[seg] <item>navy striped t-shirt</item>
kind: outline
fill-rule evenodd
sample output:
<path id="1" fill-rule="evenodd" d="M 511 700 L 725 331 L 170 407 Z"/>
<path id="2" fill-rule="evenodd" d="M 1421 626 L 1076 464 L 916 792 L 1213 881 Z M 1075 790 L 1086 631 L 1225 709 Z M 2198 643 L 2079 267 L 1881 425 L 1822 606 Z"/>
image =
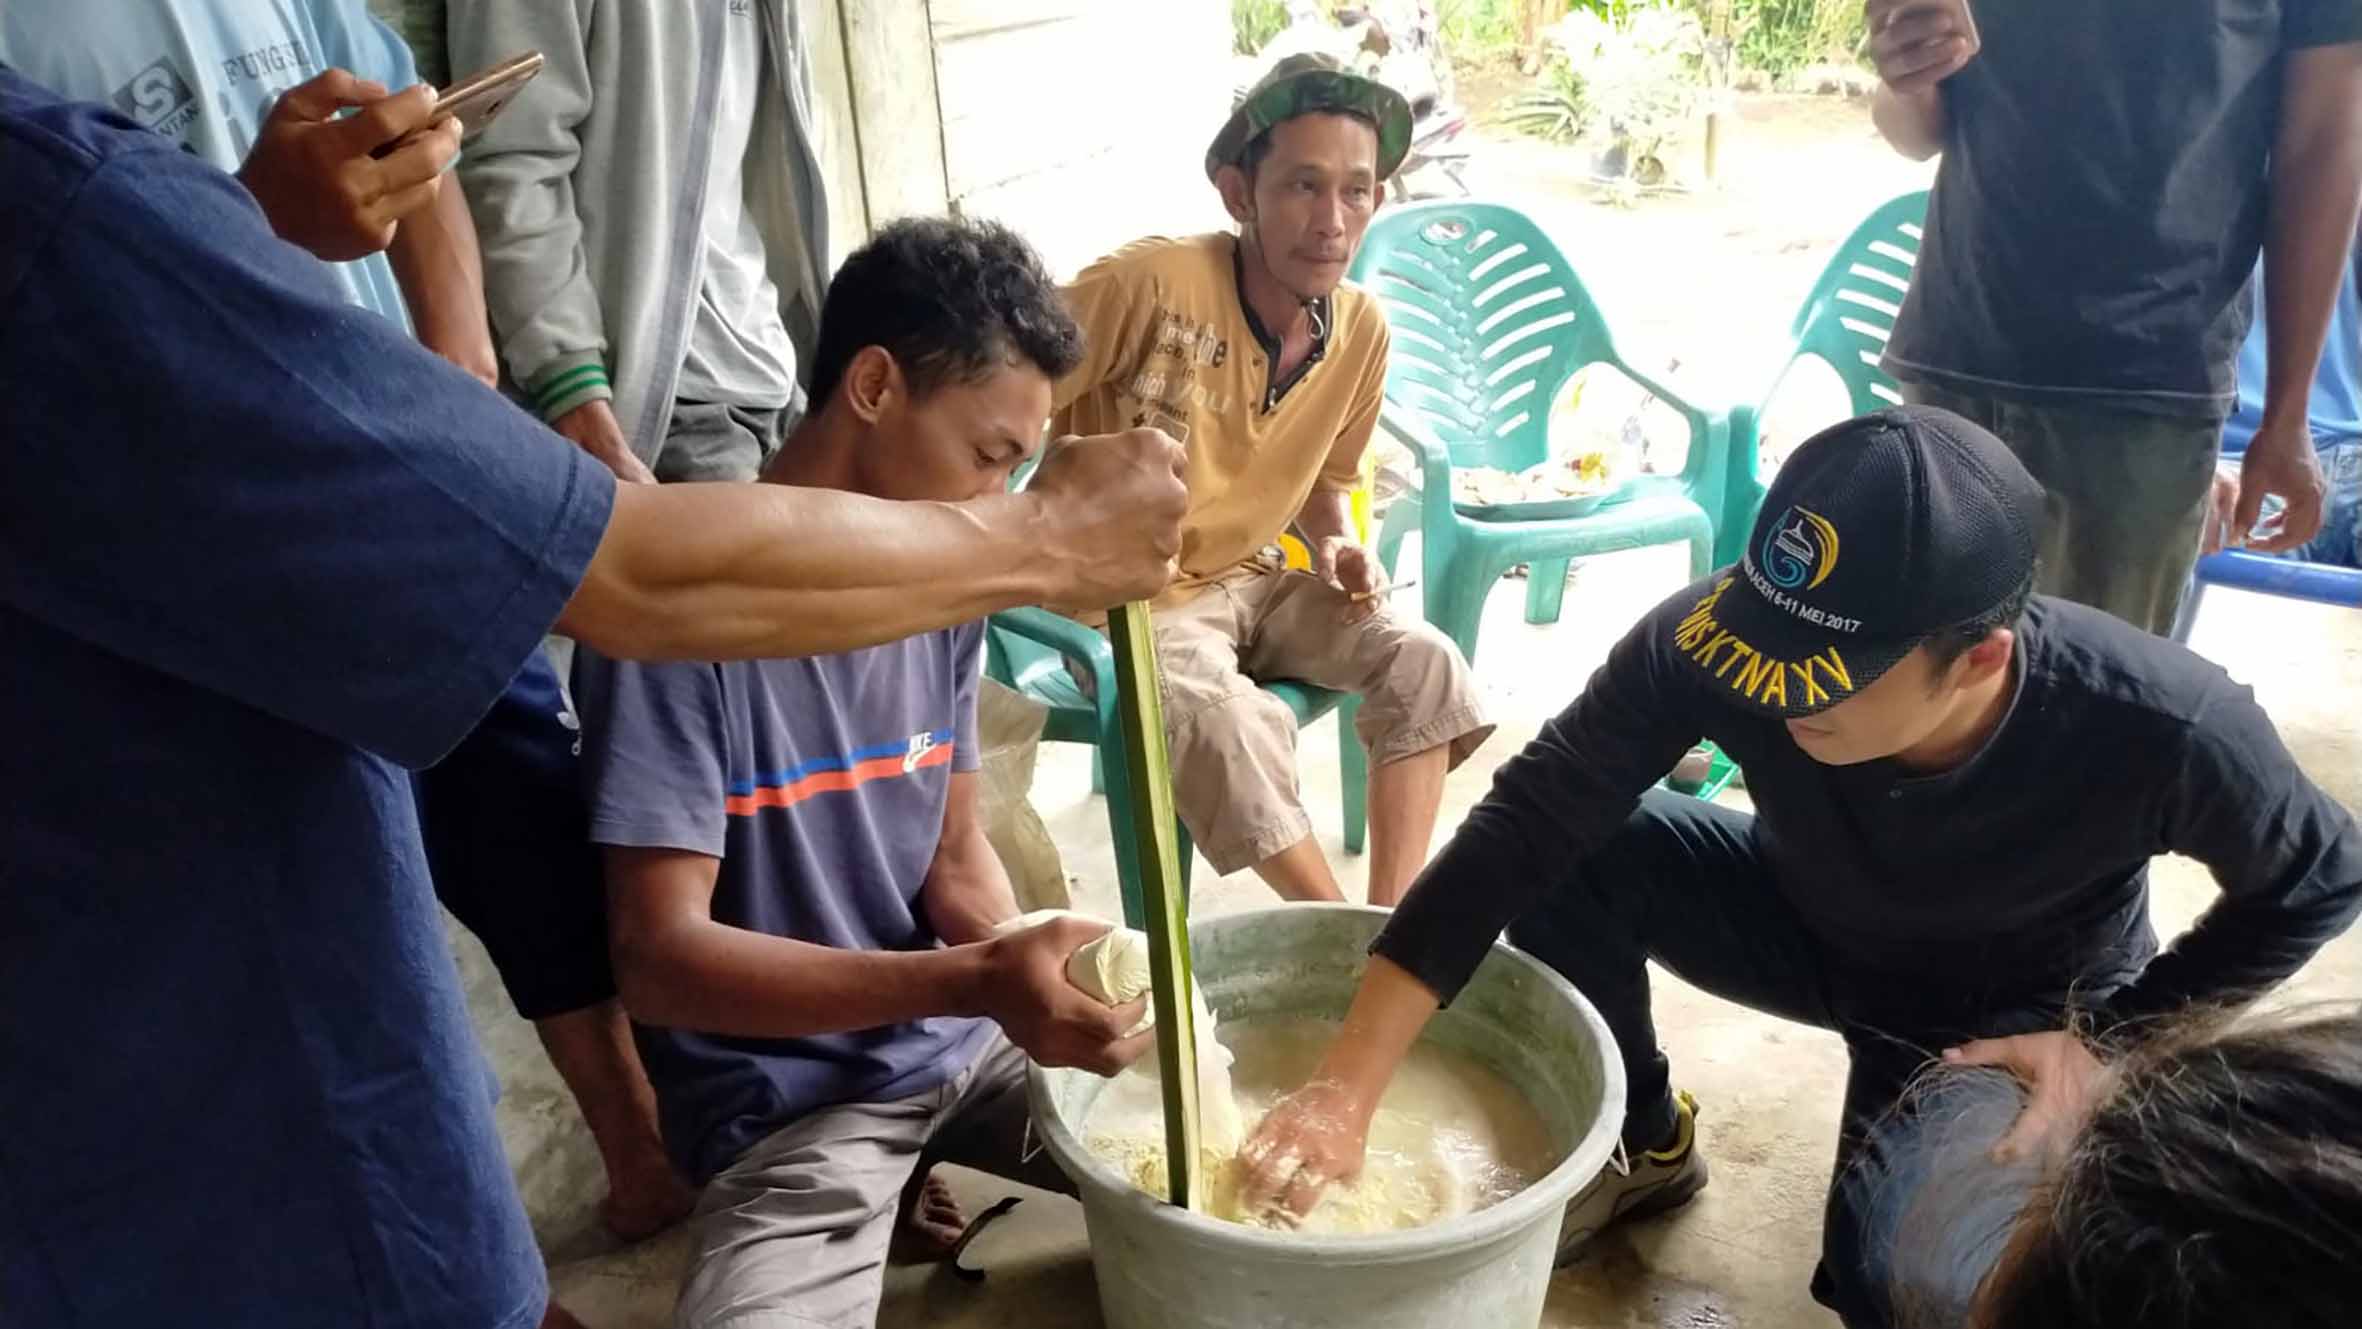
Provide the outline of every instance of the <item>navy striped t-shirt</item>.
<path id="1" fill-rule="evenodd" d="M 720 858 L 712 916 L 728 926 L 847 949 L 922 951 L 938 944 L 918 897 L 941 836 L 951 774 L 978 769 L 975 714 L 983 624 L 973 623 L 837 655 L 721 664 L 639 664 L 582 655 L 575 676 L 593 840 L 608 845 L 687 850 Z M 752 1039 L 640 1026 L 638 1043 L 659 1100 L 664 1136 L 678 1167 L 702 1183 L 754 1143 L 813 1110 L 840 1103 L 892 1101 L 939 1087 L 972 1061 L 991 1031 L 981 1019 L 937 1018 L 816 1038 Z"/>

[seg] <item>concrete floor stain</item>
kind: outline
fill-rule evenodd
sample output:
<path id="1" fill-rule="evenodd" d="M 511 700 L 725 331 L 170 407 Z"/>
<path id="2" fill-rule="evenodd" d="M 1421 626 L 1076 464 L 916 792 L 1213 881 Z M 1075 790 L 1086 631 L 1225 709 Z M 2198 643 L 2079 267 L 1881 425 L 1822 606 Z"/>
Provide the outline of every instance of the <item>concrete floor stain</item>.
<path id="1" fill-rule="evenodd" d="M 1704 1286 L 1675 1277 L 1653 1267 L 1634 1245 L 1628 1233 L 1612 1230 L 1599 1238 L 1584 1257 L 1558 1274 L 1553 1282 L 1543 1321 L 1544 1329 L 1733 1329 L 1739 1322 L 1724 1298 Z"/>

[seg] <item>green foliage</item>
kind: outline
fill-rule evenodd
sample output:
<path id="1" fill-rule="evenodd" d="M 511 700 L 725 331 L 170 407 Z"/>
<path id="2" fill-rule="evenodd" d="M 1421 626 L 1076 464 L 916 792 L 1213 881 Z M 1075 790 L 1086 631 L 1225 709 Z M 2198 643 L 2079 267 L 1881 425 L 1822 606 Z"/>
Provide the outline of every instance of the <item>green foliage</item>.
<path id="1" fill-rule="evenodd" d="M 1678 7 L 1651 7 L 1638 10 L 1621 20 L 1606 19 L 1591 11 L 1575 11 L 1547 32 L 1551 69 L 1566 68 L 1578 81 L 1586 116 L 1606 132 L 1609 143 L 1622 147 L 1631 161 L 1655 160 L 1663 143 L 1693 121 L 1706 109 L 1705 65 L 1706 45 L 1698 18 Z"/>
<path id="2" fill-rule="evenodd" d="M 1730 0 L 1731 24 L 1739 65 L 1781 76 L 1808 65 L 1823 62 L 1850 62 L 1859 58 L 1865 34 L 1863 6 L 1859 0 Z M 1684 0 L 1685 5 L 1710 21 L 1714 0 Z"/>
<path id="3" fill-rule="evenodd" d="M 1497 115 L 1504 126 L 1550 141 L 1568 143 L 1579 137 L 1587 125 L 1589 110 L 1585 97 L 1583 79 L 1568 60 L 1555 57 L 1544 66 L 1538 86 L 1507 100 Z"/>
<path id="4" fill-rule="evenodd" d="M 1441 39 L 1447 52 L 1466 58 L 1510 50 L 1516 46 L 1519 36 L 1518 10 L 1523 0 L 1439 0 L 1437 16 Z"/>
<path id="5" fill-rule="evenodd" d="M 1728 0 L 1738 64 L 1780 76 L 1821 61 L 1845 62 L 1857 59 L 1865 36 L 1862 0 Z M 1462 59 L 1515 51 L 1519 45 L 1521 16 L 1529 0 L 1439 0 L 1439 20 L 1446 49 Z M 1565 7 L 1570 14 L 1587 14 L 1621 28 L 1646 11 L 1669 9 L 1687 11 L 1710 24 L 1716 0 L 1573 0 Z M 1279 9 L 1260 0 L 1233 0 L 1235 15 L 1251 7 Z"/>
<path id="6" fill-rule="evenodd" d="M 1438 0 L 1438 22 L 1446 51 L 1463 58 L 1513 51 L 1520 46 L 1521 16 L 1530 0 Z M 1676 0 L 1572 0 L 1565 7 L 1568 12 L 1588 12 L 1608 21 L 1623 21 L 1633 12 L 1680 2 Z"/>
<path id="7" fill-rule="evenodd" d="M 1289 18 L 1285 0 L 1231 0 L 1231 10 L 1235 53 L 1251 55 L 1260 51 L 1271 39 L 1288 26 Z"/>

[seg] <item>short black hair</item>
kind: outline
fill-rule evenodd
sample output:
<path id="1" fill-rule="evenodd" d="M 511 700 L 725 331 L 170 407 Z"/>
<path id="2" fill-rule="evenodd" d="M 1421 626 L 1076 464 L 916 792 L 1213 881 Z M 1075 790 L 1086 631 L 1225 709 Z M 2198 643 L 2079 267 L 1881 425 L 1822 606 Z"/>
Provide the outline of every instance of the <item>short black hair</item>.
<path id="1" fill-rule="evenodd" d="M 1275 133 L 1279 125 L 1275 125 L 1252 137 L 1240 154 L 1239 166 L 1250 181 L 1254 179 L 1260 166 L 1273 150 Z M 1337 108 L 1308 111 L 1303 114 L 1328 114 L 1339 115 L 1365 125 L 1382 138 L 1382 131 L 1377 120 L 1369 114 L 1356 110 Z M 1304 118 L 1300 115 L 1292 118 Z"/>
<path id="2" fill-rule="evenodd" d="M 1922 640 L 1932 662 L 1939 669 L 1946 668 L 1997 630 L 2014 627 L 2026 611 L 2033 593 L 2034 575 L 2031 571 L 2027 578 L 2012 594 L 1983 614 L 1938 630 Z"/>
<path id="3" fill-rule="evenodd" d="M 810 394 L 815 413 L 826 406 L 855 355 L 866 346 L 884 347 L 901 367 L 913 393 L 923 397 L 950 382 L 980 382 L 998 367 L 1030 364 L 1054 382 L 1081 364 L 1083 339 L 1042 259 L 1022 237 L 1000 223 L 947 217 L 897 219 L 883 227 L 837 271 L 826 296 L 811 372 Z"/>

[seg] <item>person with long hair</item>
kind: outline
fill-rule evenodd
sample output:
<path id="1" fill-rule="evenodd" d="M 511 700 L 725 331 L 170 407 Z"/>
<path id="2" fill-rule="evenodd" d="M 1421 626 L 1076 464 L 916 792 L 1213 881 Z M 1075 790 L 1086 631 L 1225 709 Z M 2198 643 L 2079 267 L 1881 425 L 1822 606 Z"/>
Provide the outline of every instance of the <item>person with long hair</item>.
<path id="1" fill-rule="evenodd" d="M 1996 1154 L 1993 1144 L 2017 1118 L 2024 1097 L 2013 1081 L 1989 1071 L 1940 1070 L 1921 1084 L 1916 1114 L 1895 1117 L 1926 1148 L 1879 1150 L 1881 1160 L 1915 1160 L 1917 1186 L 1873 1185 L 1897 1175 L 1872 1162 L 1844 1183 L 1892 1197 L 1907 1195 L 1889 1265 L 1899 1322 L 1911 1329 L 2084 1329 L 2132 1324 L 2147 1329 L 2322 1329 L 2353 1324 L 2362 1305 L 2362 1008 L 2344 1006 L 2244 1019 L 2214 1015 L 2175 1024 L 2114 1060 L 2087 1104 L 2040 1135 Z"/>

